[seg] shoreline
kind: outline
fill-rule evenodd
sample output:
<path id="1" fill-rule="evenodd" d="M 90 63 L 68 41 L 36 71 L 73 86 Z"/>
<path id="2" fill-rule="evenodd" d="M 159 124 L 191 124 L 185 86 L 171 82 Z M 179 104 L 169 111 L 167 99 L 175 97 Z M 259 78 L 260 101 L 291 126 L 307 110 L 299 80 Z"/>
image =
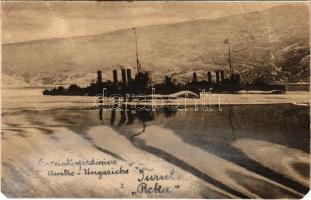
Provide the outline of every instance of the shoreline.
<path id="1" fill-rule="evenodd" d="M 154 99 L 154 101 L 140 102 L 137 101 L 127 102 L 128 107 L 137 105 L 144 106 L 150 106 L 161 107 L 167 106 L 178 107 L 176 106 L 185 107 L 192 107 L 205 105 L 206 107 L 211 106 L 223 106 L 232 105 L 236 106 L 251 105 L 270 105 L 274 104 L 278 105 L 283 104 L 290 104 L 304 106 L 310 106 L 310 93 L 306 91 L 294 92 L 291 91 L 285 94 L 213 94 L 209 95 L 205 99 L 201 97 L 200 99 L 188 98 L 180 98 L 176 100 L 170 100 L 170 101 L 158 99 Z M 100 98 L 96 97 L 88 96 L 43 96 L 40 89 L 22 89 L 2 89 L 2 107 L 4 112 L 8 111 L 9 112 L 17 110 L 40 110 L 63 109 L 96 109 L 96 104 L 100 106 Z M 109 104 L 112 109 L 114 104 L 119 102 L 105 98 L 103 99 L 107 109 Z M 123 104 L 122 100 L 119 104 Z"/>

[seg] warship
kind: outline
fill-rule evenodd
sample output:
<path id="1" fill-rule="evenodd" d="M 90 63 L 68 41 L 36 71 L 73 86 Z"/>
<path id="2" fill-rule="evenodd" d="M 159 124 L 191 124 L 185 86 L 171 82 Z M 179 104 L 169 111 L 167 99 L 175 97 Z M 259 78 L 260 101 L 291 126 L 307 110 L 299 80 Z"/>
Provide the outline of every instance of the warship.
<path id="1" fill-rule="evenodd" d="M 135 77 L 132 77 L 132 73 L 130 68 L 121 68 L 121 80 L 118 79 L 118 70 L 116 69 L 112 70 L 113 81 L 109 80 L 103 81 L 101 70 L 97 71 L 97 80 L 86 87 L 81 87 L 76 84 L 72 84 L 67 88 L 60 86 L 49 90 L 47 89 L 43 90 L 43 95 L 58 95 L 81 96 L 95 96 L 103 93 L 104 88 L 106 92 L 106 95 L 110 96 L 115 95 L 119 95 L 123 97 L 126 95 L 134 96 L 141 95 L 151 95 L 153 90 L 160 95 L 167 95 L 183 91 L 187 91 L 191 93 L 197 94 L 196 97 L 199 97 L 200 93 L 206 91 L 213 93 L 238 93 L 241 91 L 263 91 L 263 93 L 281 94 L 285 92 L 285 84 L 281 83 L 268 83 L 258 79 L 246 84 L 241 83 L 240 74 L 234 71 L 231 61 L 231 51 L 230 44 L 227 38 L 224 43 L 228 44 L 228 56 L 229 74 L 225 74 L 225 70 L 207 71 L 206 74 L 206 79 L 202 80 L 198 80 L 196 72 L 193 71 L 192 80 L 186 83 L 174 83 L 171 76 L 165 75 L 163 83 L 153 84 L 150 77 L 150 72 L 143 70 L 139 58 L 136 28 L 133 28 L 133 32 L 135 37 L 136 61 L 136 72 Z"/>

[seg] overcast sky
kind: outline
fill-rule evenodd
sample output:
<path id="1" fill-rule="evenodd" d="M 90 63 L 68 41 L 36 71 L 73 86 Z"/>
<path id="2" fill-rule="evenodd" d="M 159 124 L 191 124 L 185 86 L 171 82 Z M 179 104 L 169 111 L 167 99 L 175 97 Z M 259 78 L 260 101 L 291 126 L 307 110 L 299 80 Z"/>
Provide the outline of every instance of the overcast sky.
<path id="1" fill-rule="evenodd" d="M 197 19 L 210 19 L 245 12 L 258 11 L 286 3 L 282 2 L 236 2 L 232 3 L 218 2 L 214 3 L 208 2 L 7 2 L 2 4 L 2 35 L 3 43 L 12 43 L 43 39 L 68 37 L 86 35 L 94 35 L 121 29 L 140 26 L 159 24 L 173 23 Z"/>

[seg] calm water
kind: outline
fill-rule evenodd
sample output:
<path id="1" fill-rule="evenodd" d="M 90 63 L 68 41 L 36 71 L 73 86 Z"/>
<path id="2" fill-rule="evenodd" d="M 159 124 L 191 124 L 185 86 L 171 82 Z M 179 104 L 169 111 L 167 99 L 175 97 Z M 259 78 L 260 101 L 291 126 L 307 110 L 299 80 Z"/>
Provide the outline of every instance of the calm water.
<path id="1" fill-rule="evenodd" d="M 309 169 L 309 160 L 301 159 L 301 155 L 309 157 L 310 147 L 309 116 L 309 107 L 290 104 L 274 104 L 270 105 L 249 105 L 221 106 L 222 111 L 218 111 L 218 107 L 213 107 L 213 111 L 204 111 L 200 108 L 196 112 L 193 107 L 185 111 L 173 111 L 167 108 L 160 111 L 140 111 L 136 109 L 118 110 L 109 109 L 102 111 L 91 109 L 74 108 L 70 109 L 60 108 L 44 110 L 18 109 L 12 112 L 2 114 L 4 126 L 2 133 L 3 139 L 13 132 L 17 134 L 23 134 L 22 130 L 24 126 L 39 127 L 41 131 L 51 134 L 55 127 L 65 127 L 91 141 L 86 132 L 93 127 L 104 126 L 110 127 L 131 142 L 133 146 L 156 156 L 188 172 L 201 179 L 238 196 L 246 197 L 240 192 L 234 189 L 224 181 L 211 177 L 209 172 L 197 165 L 195 159 L 200 160 L 208 159 L 204 157 L 197 157 L 191 154 L 179 157 L 173 150 L 184 146 L 169 147 L 165 146 L 172 137 L 164 134 L 167 131 L 182 140 L 184 144 L 203 151 L 255 173 L 297 192 L 284 191 L 268 182 L 263 182 L 255 177 L 246 176 L 236 171 L 227 170 L 225 175 L 243 187 L 252 190 L 259 185 L 263 189 L 254 191 L 260 196 L 268 198 L 285 197 L 302 197 L 296 194 L 304 194 L 308 191 Z M 25 116 L 27 120 L 18 122 L 11 120 L 11 116 Z M 148 138 L 151 133 L 157 140 L 152 142 L 156 145 L 150 145 Z M 107 149 L 105 151 L 118 158 L 123 157 Z M 289 154 L 293 159 L 287 162 L 283 162 Z M 54 120 L 58 123 L 47 123 Z M 159 133 L 160 138 L 155 137 Z"/>
<path id="2" fill-rule="evenodd" d="M 231 145 L 235 141 L 239 139 L 248 139 L 266 142 L 287 147 L 290 149 L 296 149 L 309 154 L 310 150 L 309 117 L 309 107 L 286 104 L 278 105 L 252 105 L 230 106 L 222 106 L 222 111 L 218 111 L 218 107 L 214 107 L 212 111 L 203 111 L 200 107 L 198 112 L 192 108 L 188 108 L 188 111 L 172 111 L 166 108 L 161 111 L 137 111 L 137 109 L 119 110 L 106 110 L 101 112 L 97 110 L 55 110 L 43 111 L 66 127 L 79 134 L 84 134 L 86 130 L 93 126 L 107 126 L 112 127 L 120 134 L 132 141 L 135 146 L 158 156 L 204 179 L 204 172 L 195 169 L 195 167 L 183 162 L 179 162 L 178 158 L 173 157 L 167 152 L 151 148 L 138 140 L 134 137 L 142 136 L 155 127 L 159 126 L 172 131 L 185 142 L 243 167 L 296 190 L 303 193 L 307 191 L 307 187 L 288 178 L 281 174 L 276 170 L 271 169 L 252 159 L 247 156 L 240 150 Z M 309 177 L 309 163 L 291 163 L 291 167 L 299 174 L 305 177 Z M 278 159 L 278 155 L 267 155 L 261 155 L 269 159 Z"/>
<path id="3" fill-rule="evenodd" d="M 240 138 L 246 138 L 260 140 L 282 145 L 300 150 L 309 153 L 310 140 L 309 127 L 309 107 L 289 104 L 281 104 L 277 105 L 237 105 L 233 106 L 225 105 L 221 106 L 221 111 L 216 107 L 212 107 L 213 111 L 204 111 L 199 107 L 197 111 L 190 107 L 185 110 L 177 111 L 167 108 L 155 111 L 142 111 L 135 109 L 107 109 L 102 111 L 91 109 L 86 110 L 72 109 L 58 109 L 40 112 L 51 116 L 65 126 L 77 132 L 82 132 L 90 127 L 99 125 L 112 127 L 124 136 L 131 138 L 140 133 L 133 132 L 133 129 L 141 128 L 142 135 L 149 127 L 154 125 L 163 127 L 172 130 L 187 143 L 195 145 L 205 150 L 212 151 L 217 154 L 217 148 L 227 149 L 228 143 Z"/>

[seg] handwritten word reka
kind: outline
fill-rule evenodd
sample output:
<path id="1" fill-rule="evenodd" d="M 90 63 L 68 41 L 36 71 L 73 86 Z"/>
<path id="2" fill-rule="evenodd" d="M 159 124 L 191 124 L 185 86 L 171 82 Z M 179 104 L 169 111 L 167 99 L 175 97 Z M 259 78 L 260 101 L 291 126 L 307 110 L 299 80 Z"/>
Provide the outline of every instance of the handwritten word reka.
<path id="1" fill-rule="evenodd" d="M 155 174 L 149 175 L 151 174 L 145 174 L 144 170 L 140 170 L 140 176 L 138 179 L 139 184 L 137 187 L 137 193 L 153 193 L 157 194 L 162 193 L 167 193 L 171 192 L 170 188 L 166 186 L 161 185 L 160 182 L 167 181 L 175 180 L 179 180 L 181 178 L 174 172 L 176 171 L 172 170 L 168 173 L 170 174 L 160 174 L 162 175 Z"/>

